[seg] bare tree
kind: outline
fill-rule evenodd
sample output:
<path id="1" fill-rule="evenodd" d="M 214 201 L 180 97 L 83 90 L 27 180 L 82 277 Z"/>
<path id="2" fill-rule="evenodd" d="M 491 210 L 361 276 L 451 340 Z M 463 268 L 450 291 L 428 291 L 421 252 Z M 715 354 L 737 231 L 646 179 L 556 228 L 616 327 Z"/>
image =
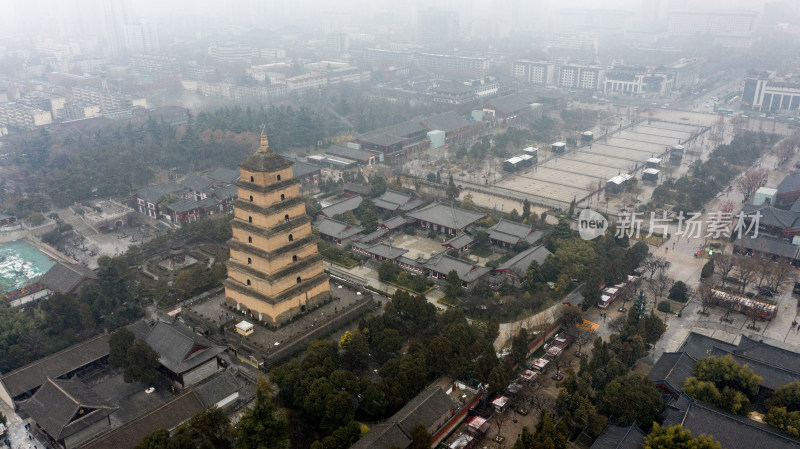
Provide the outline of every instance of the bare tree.
<path id="1" fill-rule="evenodd" d="M 579 357 L 583 357 L 582 348 L 585 345 L 593 341 L 594 335 L 593 333 L 581 328 L 576 328 L 576 332 L 573 334 L 575 338 L 575 343 L 578 347 L 578 350 L 576 354 Z"/>
<path id="2" fill-rule="evenodd" d="M 626 308 L 626 303 L 632 300 L 635 294 L 636 289 L 630 287 L 623 290 L 618 297 L 618 298 L 622 303 L 621 311 L 624 312 Z"/>
<path id="3" fill-rule="evenodd" d="M 756 271 L 758 267 L 758 263 L 754 259 L 742 256 L 741 256 L 736 259 L 737 274 L 737 278 L 740 284 L 740 291 L 743 292 L 748 285 L 753 282 Z"/>
<path id="4" fill-rule="evenodd" d="M 651 254 L 652 255 L 648 255 L 642 263 L 643 268 L 650 272 L 650 279 L 653 279 L 653 277 L 656 273 L 660 273 L 665 274 L 671 265 L 671 262 L 659 256 L 655 256 Z"/>
<path id="5" fill-rule="evenodd" d="M 607 324 L 610 330 L 615 333 L 620 333 L 623 329 L 625 325 L 626 319 L 625 315 L 619 315 L 613 319 Z"/>
<path id="6" fill-rule="evenodd" d="M 734 268 L 735 266 L 736 260 L 733 256 L 729 255 L 722 254 L 714 255 L 714 267 L 715 271 L 721 274 L 722 280 L 722 288 L 725 288 L 726 279 Z"/>
<path id="7" fill-rule="evenodd" d="M 784 261 L 780 263 L 774 263 L 772 266 L 772 270 L 769 275 L 767 281 L 768 286 L 777 292 L 781 292 L 786 288 L 792 286 L 797 280 L 796 271 L 794 267 Z"/>
<path id="8" fill-rule="evenodd" d="M 774 266 L 765 259 L 759 257 L 754 260 L 755 264 L 755 268 L 753 277 L 756 287 L 761 287 L 769 278 L 771 274 L 774 270 Z"/>
<path id="9" fill-rule="evenodd" d="M 768 177 L 768 171 L 765 169 L 753 169 L 743 174 L 736 185 L 737 190 L 745 196 L 745 200 L 749 199 Z"/>
<path id="10" fill-rule="evenodd" d="M 556 369 L 556 373 L 554 377 L 559 380 L 560 380 L 562 376 L 561 373 L 561 369 L 569 365 L 569 361 L 564 350 L 562 353 L 555 357 L 551 362 Z"/>
<path id="11" fill-rule="evenodd" d="M 509 419 L 510 415 L 510 413 L 502 412 L 498 413 L 494 414 L 495 423 L 497 426 L 497 436 L 501 436 L 501 431 L 502 427 L 507 420 Z"/>
<path id="12" fill-rule="evenodd" d="M 662 273 L 658 273 L 655 277 L 648 282 L 648 288 L 655 298 L 656 302 L 666 294 L 669 290 L 674 282 L 675 281 Z"/>

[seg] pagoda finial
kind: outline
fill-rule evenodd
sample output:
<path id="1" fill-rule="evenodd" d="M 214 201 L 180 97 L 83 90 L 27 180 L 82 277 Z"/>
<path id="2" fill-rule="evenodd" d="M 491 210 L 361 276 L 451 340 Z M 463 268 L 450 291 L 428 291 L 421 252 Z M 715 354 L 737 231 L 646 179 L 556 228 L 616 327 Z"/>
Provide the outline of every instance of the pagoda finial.
<path id="1" fill-rule="evenodd" d="M 265 125 L 262 125 L 260 141 L 260 146 L 258 150 L 260 152 L 267 152 L 269 149 L 269 144 L 267 136 L 265 129 Z"/>

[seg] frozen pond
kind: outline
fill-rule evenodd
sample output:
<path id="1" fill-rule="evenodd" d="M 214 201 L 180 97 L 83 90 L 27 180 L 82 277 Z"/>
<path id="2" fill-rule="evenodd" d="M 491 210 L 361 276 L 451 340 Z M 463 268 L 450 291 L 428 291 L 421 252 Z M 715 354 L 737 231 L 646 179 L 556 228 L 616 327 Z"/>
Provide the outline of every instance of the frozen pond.
<path id="1" fill-rule="evenodd" d="M 50 257 L 25 241 L 20 240 L 7 243 L 0 243 L 0 294 L 15 290 L 28 284 L 35 279 L 48 271 L 55 263 Z"/>

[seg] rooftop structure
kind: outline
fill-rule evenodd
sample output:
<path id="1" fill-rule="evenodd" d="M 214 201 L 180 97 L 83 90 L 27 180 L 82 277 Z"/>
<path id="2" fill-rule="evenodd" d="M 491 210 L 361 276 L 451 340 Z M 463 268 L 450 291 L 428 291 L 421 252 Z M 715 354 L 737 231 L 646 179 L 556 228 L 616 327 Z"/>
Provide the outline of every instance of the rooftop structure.
<path id="1" fill-rule="evenodd" d="M 450 235 L 455 235 L 479 220 L 485 217 L 485 214 L 469 211 L 437 202 L 425 207 L 413 211 L 406 214 L 407 217 L 415 219 L 419 227 Z"/>

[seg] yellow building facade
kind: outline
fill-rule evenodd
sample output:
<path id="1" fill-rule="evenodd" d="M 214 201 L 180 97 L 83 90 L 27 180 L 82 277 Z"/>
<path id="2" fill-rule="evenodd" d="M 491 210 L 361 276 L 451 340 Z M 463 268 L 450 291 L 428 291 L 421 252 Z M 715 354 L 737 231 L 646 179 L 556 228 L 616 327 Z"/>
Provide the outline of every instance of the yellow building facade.
<path id="1" fill-rule="evenodd" d="M 230 257 L 227 263 L 228 277 L 224 285 L 227 303 L 259 320 L 272 324 L 280 324 L 329 298 L 329 281 L 323 270 L 322 259 L 311 231 L 311 220 L 305 211 L 305 203 L 299 192 L 300 180 L 293 177 L 292 162 L 276 153 L 269 146 L 266 133 L 262 132 L 260 145 L 257 151 L 239 165 L 241 176 L 237 182 L 238 198 L 235 203 L 235 214 L 232 222 L 233 238 L 229 241 Z"/>

